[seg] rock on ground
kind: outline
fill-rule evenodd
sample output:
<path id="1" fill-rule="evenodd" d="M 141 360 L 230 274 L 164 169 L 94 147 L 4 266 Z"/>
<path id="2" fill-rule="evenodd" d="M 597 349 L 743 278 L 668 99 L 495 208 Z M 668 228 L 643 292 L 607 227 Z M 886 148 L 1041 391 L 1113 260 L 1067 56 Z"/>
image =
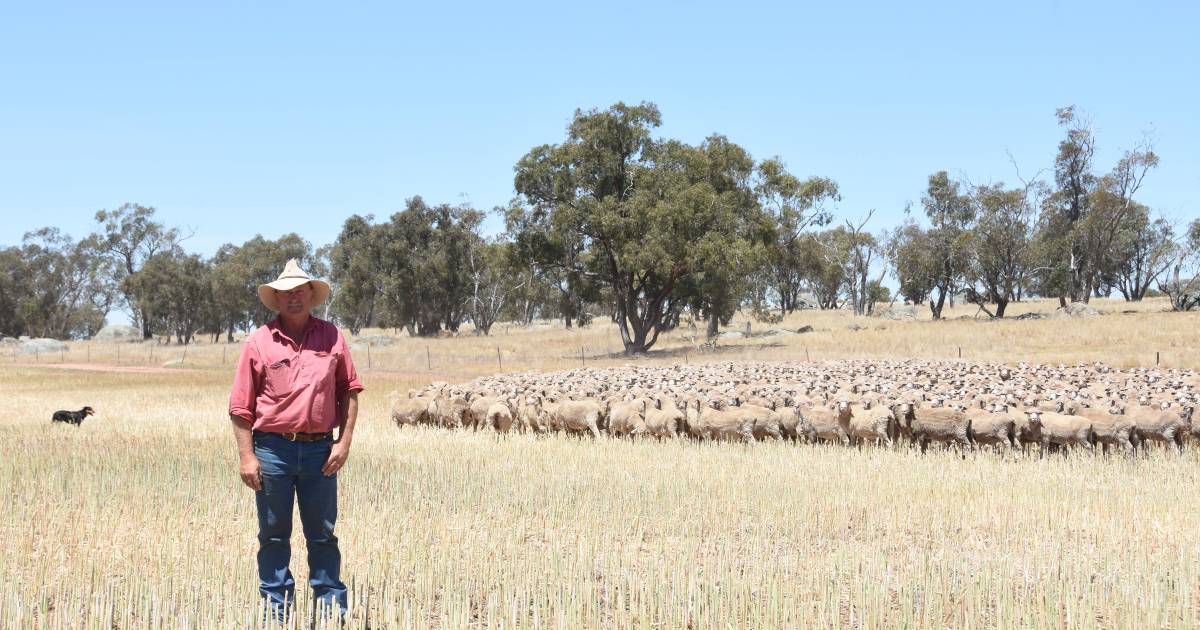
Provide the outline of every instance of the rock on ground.
<path id="1" fill-rule="evenodd" d="M 1100 316 L 1101 312 L 1085 303 L 1075 302 L 1059 308 L 1052 313 L 1051 317 L 1056 319 L 1067 318 L 1088 318 Z"/>
<path id="2" fill-rule="evenodd" d="M 896 320 L 915 320 L 917 315 L 915 306 L 899 305 L 876 310 L 872 315 L 883 319 Z"/>
<path id="3" fill-rule="evenodd" d="M 17 351 L 21 354 L 26 354 L 30 355 L 37 354 L 47 354 L 61 352 L 67 348 L 66 344 L 58 340 L 47 338 L 38 338 L 21 341 Z"/>
<path id="4" fill-rule="evenodd" d="M 142 335 L 140 330 L 131 325 L 106 325 L 91 338 L 95 341 L 142 341 Z"/>

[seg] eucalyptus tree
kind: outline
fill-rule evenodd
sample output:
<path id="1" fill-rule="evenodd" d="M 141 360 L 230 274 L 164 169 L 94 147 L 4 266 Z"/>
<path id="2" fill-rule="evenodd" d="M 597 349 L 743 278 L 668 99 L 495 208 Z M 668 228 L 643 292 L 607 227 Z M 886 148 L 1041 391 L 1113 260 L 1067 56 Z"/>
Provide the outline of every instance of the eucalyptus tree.
<path id="1" fill-rule="evenodd" d="M 951 179 L 944 170 L 929 176 L 926 194 L 921 201 L 930 222 L 929 239 L 934 268 L 931 278 L 930 310 L 934 319 L 940 319 L 947 298 L 959 290 L 969 263 L 969 241 L 974 212 L 968 195 L 962 192 L 960 183 Z"/>
<path id="2" fill-rule="evenodd" d="M 1126 301 L 1139 301 L 1143 299 L 1152 285 L 1171 265 L 1174 251 L 1174 226 L 1163 217 L 1152 219 L 1148 208 L 1138 203 L 1118 225 L 1116 237 L 1109 252 L 1109 268 L 1115 277 L 1115 285 Z"/>
<path id="3" fill-rule="evenodd" d="M 127 203 L 113 210 L 99 210 L 94 217 L 101 229 L 95 241 L 99 250 L 111 258 L 115 264 L 111 266 L 113 284 L 119 287 L 135 323 L 141 326 L 144 339 L 153 335 L 145 313 L 133 304 L 130 280 L 150 258 L 160 253 L 181 251 L 179 246 L 180 232 L 175 228 L 169 228 L 154 219 L 155 208 L 132 203 Z"/>
<path id="4" fill-rule="evenodd" d="M 643 353 L 655 344 L 660 334 L 677 324 L 680 312 L 689 301 L 708 301 L 717 316 L 726 297 L 712 292 L 717 278 L 750 257 L 752 225 L 762 222 L 759 206 L 742 200 L 752 193 L 744 180 L 739 150 L 719 136 L 710 137 L 700 146 L 651 138 L 652 130 L 662 124 L 658 107 L 648 103 L 631 106 L 619 102 L 605 110 L 576 111 L 562 144 L 536 146 L 516 164 L 515 188 L 525 202 L 525 223 L 556 231 L 580 245 L 589 272 L 612 293 L 614 314 L 626 353 Z"/>
<path id="5" fill-rule="evenodd" d="M 127 279 L 127 289 L 152 331 L 162 335 L 168 342 L 173 334 L 181 345 L 189 344 L 197 332 L 201 332 L 207 322 L 211 321 L 210 311 L 214 306 L 212 298 L 214 285 L 211 280 L 212 265 L 199 256 L 176 250 L 168 250 L 157 253 L 146 260 L 140 271 Z"/>
<path id="6" fill-rule="evenodd" d="M 1200 307 L 1200 219 L 1195 219 L 1188 226 L 1186 231 L 1174 246 L 1170 265 L 1157 283 L 1160 290 L 1169 297 L 1173 309 L 1179 311 L 1189 311 Z"/>
<path id="7" fill-rule="evenodd" d="M 1059 124 L 1066 129 L 1066 136 L 1060 143 L 1055 162 L 1055 188 L 1044 204 L 1037 237 L 1041 272 L 1040 292 L 1044 295 L 1058 295 L 1063 305 L 1067 300 L 1087 302 L 1094 293 L 1121 224 L 1130 213 L 1135 212 L 1134 196 L 1141 188 L 1147 173 L 1158 165 L 1158 158 L 1149 145 L 1144 144 L 1125 152 L 1111 172 L 1099 177 L 1094 171 L 1095 135 L 1090 125 L 1079 116 L 1073 106 L 1057 110 Z"/>
<path id="8" fill-rule="evenodd" d="M 6 248 L 0 256 L 0 318 L 0 334 L 16 336 L 27 335 L 64 339 L 89 337 L 101 328 L 116 296 L 109 260 L 96 249 L 94 239 L 88 238 L 76 241 L 56 228 L 44 228 L 25 234 L 20 246 Z"/>
<path id="9" fill-rule="evenodd" d="M 824 204 L 840 200 L 838 185 L 833 180 L 822 177 L 812 177 L 802 180 L 787 171 L 780 159 L 774 157 L 759 164 L 755 191 L 763 209 L 773 220 L 773 237 L 767 251 L 767 267 L 761 276 L 764 280 L 760 292 L 774 298 L 783 317 L 800 307 L 802 294 L 806 289 L 811 290 L 811 276 L 818 272 L 813 246 L 815 242 L 809 236 L 809 228 L 828 224 L 831 216 Z"/>
<path id="10" fill-rule="evenodd" d="M 1008 189 L 1001 183 L 977 186 L 971 193 L 972 202 L 975 206 L 976 223 L 968 238 L 969 262 L 965 273 L 967 298 L 991 317 L 1002 318 L 1009 303 L 1016 300 L 1021 286 L 1030 271 L 1032 258 L 1031 247 L 1033 218 L 1037 210 L 1029 197 L 1038 191 L 1037 185 Z M 995 305 L 994 312 L 988 305 Z"/>

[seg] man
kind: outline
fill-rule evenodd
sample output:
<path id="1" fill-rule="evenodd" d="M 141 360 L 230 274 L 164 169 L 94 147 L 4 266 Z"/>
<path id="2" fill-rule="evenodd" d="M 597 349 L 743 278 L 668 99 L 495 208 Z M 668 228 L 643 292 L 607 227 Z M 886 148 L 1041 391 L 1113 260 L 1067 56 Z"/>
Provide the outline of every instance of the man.
<path id="1" fill-rule="evenodd" d="M 363 389 L 344 339 L 333 324 L 309 315 L 312 308 L 326 301 L 331 290 L 326 282 L 311 278 L 291 259 L 276 281 L 258 286 L 260 302 L 279 315 L 247 337 L 237 367 L 228 408 L 239 452 L 241 480 L 255 492 L 259 526 L 257 560 L 261 593 L 272 617 L 283 618 L 295 597 L 295 583 L 289 568 L 293 505 L 296 498 L 308 551 L 309 579 L 317 604 L 344 613 L 347 607 L 347 590 L 340 578 L 341 557 L 334 529 L 337 512 L 337 473 L 347 461 L 357 414 L 357 393 Z M 337 439 L 333 439 L 334 426 L 340 429 Z"/>

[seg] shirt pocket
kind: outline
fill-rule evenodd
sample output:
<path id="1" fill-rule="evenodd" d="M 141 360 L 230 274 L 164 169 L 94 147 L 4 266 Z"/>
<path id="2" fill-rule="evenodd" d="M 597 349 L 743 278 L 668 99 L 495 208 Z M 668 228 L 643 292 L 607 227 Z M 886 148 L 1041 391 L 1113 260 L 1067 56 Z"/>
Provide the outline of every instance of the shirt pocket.
<path id="1" fill-rule="evenodd" d="M 337 366 L 340 360 L 340 353 L 336 352 L 316 351 L 306 363 L 306 374 L 316 385 L 323 385 L 327 384 L 331 385 L 335 382 Z"/>
<path id="2" fill-rule="evenodd" d="M 288 396 L 293 390 L 293 370 L 290 359 L 285 358 L 267 366 L 265 370 L 263 392 L 268 396 L 274 398 L 282 398 Z"/>
<path id="3" fill-rule="evenodd" d="M 338 354 L 334 352 L 317 351 L 306 357 L 304 363 L 304 384 L 312 389 L 312 420 L 322 424 L 332 422 L 335 416 L 336 386 L 336 373 L 338 358 Z"/>

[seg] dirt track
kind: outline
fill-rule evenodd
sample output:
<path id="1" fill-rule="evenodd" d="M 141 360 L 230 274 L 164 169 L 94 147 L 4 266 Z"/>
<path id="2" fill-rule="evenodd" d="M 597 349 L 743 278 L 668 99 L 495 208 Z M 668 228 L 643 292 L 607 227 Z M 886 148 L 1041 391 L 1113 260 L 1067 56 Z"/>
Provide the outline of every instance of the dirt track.
<path id="1" fill-rule="evenodd" d="M 127 373 L 165 373 L 180 372 L 179 368 L 171 368 L 140 366 L 122 366 L 98 364 L 52 363 L 12 363 L 16 367 L 26 367 L 93 371 Z"/>

